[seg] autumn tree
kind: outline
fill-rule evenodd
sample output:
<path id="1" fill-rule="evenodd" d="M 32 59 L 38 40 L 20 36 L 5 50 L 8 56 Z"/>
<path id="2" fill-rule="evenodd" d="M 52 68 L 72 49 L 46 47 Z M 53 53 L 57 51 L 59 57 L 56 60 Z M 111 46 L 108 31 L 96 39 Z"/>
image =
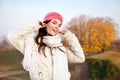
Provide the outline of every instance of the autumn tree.
<path id="1" fill-rule="evenodd" d="M 105 50 L 110 46 L 111 42 L 113 42 L 115 40 L 116 36 L 115 24 L 111 18 L 107 17 L 103 18 L 104 17 L 89 18 L 84 15 L 83 15 L 79 17 L 77 17 L 75 18 L 70 21 L 67 26 L 71 31 L 75 33 L 75 34 L 78 38 L 85 52 L 101 52 Z"/>
<path id="2" fill-rule="evenodd" d="M 6 37 L 7 36 L 0 36 L 0 52 L 3 51 L 11 50 L 15 50 L 15 49 L 10 43 Z"/>
<path id="3" fill-rule="evenodd" d="M 75 34 L 78 38 L 81 44 L 84 44 L 84 42 L 87 36 L 85 36 L 86 31 L 85 26 L 88 19 L 88 17 L 84 15 L 79 16 L 81 17 L 76 17 L 71 20 L 66 26 L 68 29 L 69 27 L 69 31 L 70 30 L 75 33 Z"/>

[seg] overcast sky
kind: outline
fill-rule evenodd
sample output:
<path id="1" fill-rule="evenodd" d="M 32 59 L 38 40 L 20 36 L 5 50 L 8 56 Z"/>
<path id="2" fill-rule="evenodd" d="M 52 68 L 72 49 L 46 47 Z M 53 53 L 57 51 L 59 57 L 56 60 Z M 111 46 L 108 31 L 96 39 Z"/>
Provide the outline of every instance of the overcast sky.
<path id="1" fill-rule="evenodd" d="M 80 15 L 84 14 L 88 16 L 95 17 L 105 17 L 107 16 L 114 19 L 114 20 L 119 26 L 117 30 L 119 30 L 120 32 L 120 0 L 0 0 L 0 32 L 0 36 L 3 35 L 5 35 L 10 31 L 17 28 L 25 25 L 28 24 L 35 22 L 39 20 L 42 20 L 44 16 L 47 12 L 54 11 L 58 12 L 63 16 L 64 20 L 63 27 L 70 19 Z"/>

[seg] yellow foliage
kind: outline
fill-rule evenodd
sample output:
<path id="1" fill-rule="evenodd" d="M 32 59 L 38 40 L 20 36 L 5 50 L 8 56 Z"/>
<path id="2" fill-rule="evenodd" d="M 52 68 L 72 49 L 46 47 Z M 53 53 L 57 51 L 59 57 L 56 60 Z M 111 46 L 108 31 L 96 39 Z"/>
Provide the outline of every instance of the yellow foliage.
<path id="1" fill-rule="evenodd" d="M 73 24 L 71 20 L 71 24 L 72 24 L 69 29 L 75 33 L 79 40 L 82 46 L 84 51 L 87 52 L 99 52 L 105 49 L 109 46 L 110 46 L 111 42 L 113 42 L 115 40 L 116 36 L 116 31 L 114 27 L 114 23 L 111 22 L 111 19 L 107 18 L 102 18 L 96 17 L 98 18 L 94 18 L 86 20 L 86 22 L 82 23 L 84 22 L 80 22 L 78 23 L 78 20 L 83 21 L 81 20 L 78 18 L 78 19 L 74 19 L 74 23 Z M 76 20 L 77 23 L 75 23 L 75 20 Z"/>

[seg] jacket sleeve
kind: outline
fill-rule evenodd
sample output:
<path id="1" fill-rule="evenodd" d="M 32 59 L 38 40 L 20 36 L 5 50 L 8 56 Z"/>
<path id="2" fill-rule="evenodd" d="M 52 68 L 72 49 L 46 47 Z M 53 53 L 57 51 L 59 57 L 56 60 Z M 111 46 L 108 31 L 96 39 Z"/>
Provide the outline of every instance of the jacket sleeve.
<path id="1" fill-rule="evenodd" d="M 74 63 L 83 63 L 85 61 L 85 57 L 83 51 L 83 50 L 77 38 L 74 34 L 69 31 L 67 31 L 63 36 L 63 38 L 67 41 L 69 46 L 70 46 L 70 48 L 66 48 L 66 52 L 68 59 L 69 62 Z"/>
<path id="2" fill-rule="evenodd" d="M 8 39 L 13 46 L 22 53 L 24 54 L 25 42 L 25 36 L 27 36 L 27 35 L 32 33 L 38 31 L 38 30 L 41 26 L 37 23 L 36 23 L 29 25 L 19 29 L 9 32 L 7 36 Z"/>

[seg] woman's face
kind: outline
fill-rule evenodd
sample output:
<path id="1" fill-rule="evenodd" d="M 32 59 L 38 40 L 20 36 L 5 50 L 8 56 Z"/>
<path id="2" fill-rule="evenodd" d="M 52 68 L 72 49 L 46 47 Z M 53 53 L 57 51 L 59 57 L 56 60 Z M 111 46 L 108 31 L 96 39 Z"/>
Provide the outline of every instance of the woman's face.
<path id="1" fill-rule="evenodd" d="M 61 21 L 57 19 L 53 19 L 47 24 L 46 25 L 46 30 L 48 34 L 49 35 L 53 36 L 59 33 L 61 25 L 62 25 Z"/>

